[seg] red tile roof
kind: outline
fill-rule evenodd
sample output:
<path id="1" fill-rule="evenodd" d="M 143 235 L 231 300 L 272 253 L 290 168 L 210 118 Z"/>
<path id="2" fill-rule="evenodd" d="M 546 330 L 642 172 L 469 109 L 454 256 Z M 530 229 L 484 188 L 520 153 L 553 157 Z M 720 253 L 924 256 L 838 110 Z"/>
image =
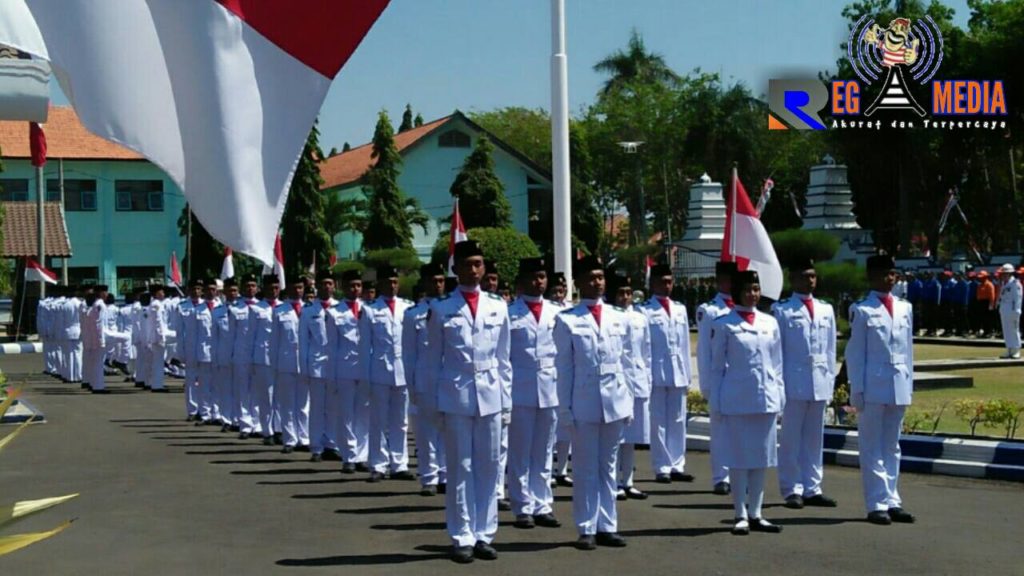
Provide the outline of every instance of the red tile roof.
<path id="1" fill-rule="evenodd" d="M 10 258 L 29 256 L 37 256 L 37 206 L 35 202 L 2 202 L 5 213 L 3 221 L 3 257 Z M 63 216 L 58 202 L 44 202 L 45 250 L 48 256 L 61 257 L 72 257 L 71 248 Z"/>
<path id="2" fill-rule="evenodd" d="M 85 160 L 143 160 L 142 156 L 131 150 L 88 132 L 71 107 L 50 107 L 48 119 L 43 126 L 47 141 L 47 157 L 53 159 L 59 158 Z M 30 158 L 28 122 L 19 121 L 0 121 L 0 155 L 5 158 Z"/>
<path id="3" fill-rule="evenodd" d="M 332 188 L 358 181 L 375 162 L 371 157 L 373 150 L 372 143 L 368 143 L 343 153 L 328 158 L 320 164 L 321 176 L 324 182 L 320 189 Z M 395 135 L 394 139 L 399 152 L 401 152 L 450 120 L 455 115 L 451 115 Z"/>

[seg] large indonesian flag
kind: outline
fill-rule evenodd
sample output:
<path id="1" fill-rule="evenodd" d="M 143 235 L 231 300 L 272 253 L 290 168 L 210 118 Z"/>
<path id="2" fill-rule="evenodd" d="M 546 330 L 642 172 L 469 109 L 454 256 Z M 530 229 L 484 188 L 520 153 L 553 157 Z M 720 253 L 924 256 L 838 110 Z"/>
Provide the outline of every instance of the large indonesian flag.
<path id="1" fill-rule="evenodd" d="M 783 285 L 783 273 L 770 238 L 750 200 L 734 169 L 732 190 L 727 196 L 727 209 L 726 224 L 720 259 L 724 261 L 736 261 L 739 270 L 754 270 L 758 272 L 762 294 L 774 300 L 780 297 Z"/>
<path id="2" fill-rule="evenodd" d="M 449 252 L 448 268 L 450 276 L 454 276 L 454 250 L 457 243 L 467 240 L 468 236 L 459 212 L 458 197 L 456 197 L 454 202 L 451 222 L 449 244 Z"/>
<path id="3" fill-rule="evenodd" d="M 331 82 L 390 0 L 3 0 L 0 4 L 0 42 L 50 61 L 62 88 L 87 129 L 139 152 L 161 167 L 183 191 L 199 221 L 218 241 L 273 264 L 273 230 L 277 230 L 294 170 Z"/>
<path id="4" fill-rule="evenodd" d="M 43 282 L 51 284 L 57 284 L 57 275 L 52 271 L 44 267 L 32 257 L 26 257 L 25 276 L 25 281 L 34 281 Z"/>
<path id="5" fill-rule="evenodd" d="M 234 277 L 235 273 L 233 261 L 233 252 L 231 247 L 225 247 L 224 252 L 224 258 L 220 275 L 220 279 L 223 280 Z"/>
<path id="6" fill-rule="evenodd" d="M 264 265 L 262 275 L 276 274 L 280 288 L 283 292 L 287 286 L 284 268 L 283 255 L 280 234 L 275 235 L 274 252 L 274 256 L 273 267 Z"/>

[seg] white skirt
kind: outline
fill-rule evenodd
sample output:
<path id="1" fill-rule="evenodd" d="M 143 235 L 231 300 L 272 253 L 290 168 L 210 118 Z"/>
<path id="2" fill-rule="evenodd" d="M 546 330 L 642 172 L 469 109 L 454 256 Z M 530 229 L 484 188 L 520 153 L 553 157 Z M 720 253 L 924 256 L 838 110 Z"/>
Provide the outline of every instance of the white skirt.
<path id="1" fill-rule="evenodd" d="M 623 442 L 629 444 L 650 444 L 650 421 L 649 398 L 634 398 L 633 422 L 625 428 Z"/>
<path id="2" fill-rule="evenodd" d="M 716 421 L 714 434 L 720 435 L 721 443 L 715 445 L 721 447 L 721 463 L 729 468 L 746 469 L 768 468 L 777 466 L 777 440 L 776 413 L 761 414 L 729 415 L 722 414 Z"/>

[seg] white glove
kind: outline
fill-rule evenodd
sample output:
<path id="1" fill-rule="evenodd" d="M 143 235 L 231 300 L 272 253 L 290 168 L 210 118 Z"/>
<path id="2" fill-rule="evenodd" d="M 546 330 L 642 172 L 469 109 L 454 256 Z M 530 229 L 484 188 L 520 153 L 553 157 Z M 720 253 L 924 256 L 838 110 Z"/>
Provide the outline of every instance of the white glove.
<path id="1" fill-rule="evenodd" d="M 850 405 L 859 411 L 863 410 L 864 406 L 864 397 L 863 393 L 855 393 L 850 396 Z"/>
<path id="2" fill-rule="evenodd" d="M 511 421 L 511 410 L 502 410 L 501 415 L 501 421 L 503 426 L 508 426 Z"/>

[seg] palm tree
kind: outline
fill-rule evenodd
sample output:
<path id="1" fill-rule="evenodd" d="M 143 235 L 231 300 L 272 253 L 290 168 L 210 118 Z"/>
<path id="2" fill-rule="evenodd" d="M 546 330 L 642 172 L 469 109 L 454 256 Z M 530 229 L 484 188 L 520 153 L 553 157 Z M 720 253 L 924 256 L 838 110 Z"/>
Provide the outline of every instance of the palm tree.
<path id="1" fill-rule="evenodd" d="M 327 198 L 325 216 L 325 229 L 332 238 L 343 232 L 349 231 L 361 233 L 365 231 L 369 223 L 368 208 L 369 204 L 366 198 L 360 197 L 342 199 L 335 193 L 330 193 Z M 412 197 L 404 197 L 403 202 L 410 226 L 418 226 L 425 233 L 429 232 L 430 216 L 422 210 L 417 199 Z"/>
<path id="2" fill-rule="evenodd" d="M 680 77 L 667 65 L 662 55 L 647 51 L 642 37 L 635 28 L 631 34 L 626 50 L 618 50 L 600 61 L 593 67 L 596 72 L 605 73 L 610 75 L 601 92 L 606 94 L 635 80 L 646 82 L 669 85 L 675 85 L 680 81 Z"/>

